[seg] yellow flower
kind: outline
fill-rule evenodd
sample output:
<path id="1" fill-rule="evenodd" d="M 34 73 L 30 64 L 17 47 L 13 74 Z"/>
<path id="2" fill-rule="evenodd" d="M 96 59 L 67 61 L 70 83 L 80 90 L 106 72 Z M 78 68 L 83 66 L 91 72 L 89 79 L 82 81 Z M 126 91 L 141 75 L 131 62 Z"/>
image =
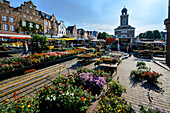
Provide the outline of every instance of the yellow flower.
<path id="1" fill-rule="evenodd" d="M 103 113 L 103 110 L 101 110 L 101 113 Z"/>
<path id="2" fill-rule="evenodd" d="M 120 107 L 122 108 L 121 104 Z"/>
<path id="3" fill-rule="evenodd" d="M 65 83 L 65 80 L 64 81 Z"/>
<path id="4" fill-rule="evenodd" d="M 29 99 L 29 96 L 26 97 Z"/>
<path id="5" fill-rule="evenodd" d="M 16 101 L 15 101 L 16 103 L 18 102 Z"/>
<path id="6" fill-rule="evenodd" d="M 39 108 L 39 106 L 36 107 Z"/>
<path id="7" fill-rule="evenodd" d="M 32 100 L 33 102 L 33 99 Z"/>
<path id="8" fill-rule="evenodd" d="M 103 105 L 102 107 L 104 108 L 106 106 Z"/>
<path id="9" fill-rule="evenodd" d="M 13 112 L 16 113 L 16 111 Z"/>
<path id="10" fill-rule="evenodd" d="M 119 113 L 121 110 L 118 110 Z"/>
<path id="11" fill-rule="evenodd" d="M 75 92 L 75 91 L 76 90 L 72 91 Z"/>
<path id="12" fill-rule="evenodd" d="M 39 102 L 42 103 L 42 101 Z"/>
<path id="13" fill-rule="evenodd" d="M 118 102 L 116 99 L 115 103 L 117 104 Z"/>
<path id="14" fill-rule="evenodd" d="M 83 99 L 86 101 L 86 98 Z"/>
<path id="15" fill-rule="evenodd" d="M 24 106 L 21 106 L 21 108 L 24 108 Z"/>
<path id="16" fill-rule="evenodd" d="M 26 98 L 26 95 L 25 96 Z"/>
<path id="17" fill-rule="evenodd" d="M 30 105 L 27 106 L 30 107 Z"/>

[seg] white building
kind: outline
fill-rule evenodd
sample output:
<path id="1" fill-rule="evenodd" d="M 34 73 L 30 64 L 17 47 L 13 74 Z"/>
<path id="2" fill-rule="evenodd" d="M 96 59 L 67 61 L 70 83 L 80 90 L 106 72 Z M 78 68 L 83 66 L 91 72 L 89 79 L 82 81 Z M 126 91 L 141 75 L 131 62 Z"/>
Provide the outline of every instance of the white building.
<path id="1" fill-rule="evenodd" d="M 64 24 L 64 21 L 60 21 L 60 23 L 58 25 L 58 37 L 63 37 L 61 36 L 66 35 L 66 28 Z"/>

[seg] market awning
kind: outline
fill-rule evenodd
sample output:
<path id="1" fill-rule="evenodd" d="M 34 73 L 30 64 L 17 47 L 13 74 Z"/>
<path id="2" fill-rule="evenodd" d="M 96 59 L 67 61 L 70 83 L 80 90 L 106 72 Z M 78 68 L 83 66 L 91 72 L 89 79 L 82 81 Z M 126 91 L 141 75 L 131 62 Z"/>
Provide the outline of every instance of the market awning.
<path id="1" fill-rule="evenodd" d="M 12 34 L 6 34 L 0 33 L 0 38 L 4 38 L 13 39 L 31 39 L 32 37 L 28 35 L 24 35 Z"/>

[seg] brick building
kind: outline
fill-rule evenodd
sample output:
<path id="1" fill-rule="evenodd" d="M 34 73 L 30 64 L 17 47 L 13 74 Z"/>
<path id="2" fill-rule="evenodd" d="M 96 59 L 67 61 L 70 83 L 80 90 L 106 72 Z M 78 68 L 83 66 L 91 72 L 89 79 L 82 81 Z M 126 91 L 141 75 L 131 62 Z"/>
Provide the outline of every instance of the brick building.
<path id="1" fill-rule="evenodd" d="M 0 0 L 0 31 L 3 32 L 17 32 L 22 34 L 31 33 L 35 33 L 51 35 L 57 35 L 57 27 L 58 27 L 56 19 L 54 15 L 49 14 L 42 11 L 37 10 L 35 5 L 31 1 L 23 2 L 25 3 L 20 5 L 22 6 L 14 8 L 10 6 L 10 2 L 9 2 L 5 0 Z"/>

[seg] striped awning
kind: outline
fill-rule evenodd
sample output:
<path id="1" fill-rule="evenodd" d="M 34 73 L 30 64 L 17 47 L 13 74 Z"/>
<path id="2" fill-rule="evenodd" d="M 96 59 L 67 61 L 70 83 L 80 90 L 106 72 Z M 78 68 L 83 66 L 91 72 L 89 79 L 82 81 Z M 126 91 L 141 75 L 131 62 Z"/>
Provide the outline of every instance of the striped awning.
<path id="1" fill-rule="evenodd" d="M 4 38 L 15 39 L 30 39 L 33 38 L 29 35 L 25 35 L 13 34 L 4 34 L 0 33 L 0 38 Z"/>

